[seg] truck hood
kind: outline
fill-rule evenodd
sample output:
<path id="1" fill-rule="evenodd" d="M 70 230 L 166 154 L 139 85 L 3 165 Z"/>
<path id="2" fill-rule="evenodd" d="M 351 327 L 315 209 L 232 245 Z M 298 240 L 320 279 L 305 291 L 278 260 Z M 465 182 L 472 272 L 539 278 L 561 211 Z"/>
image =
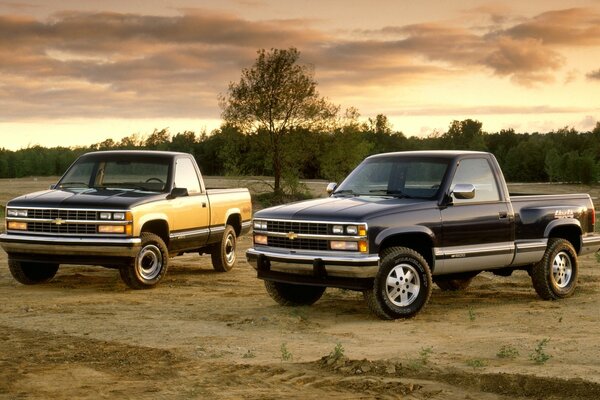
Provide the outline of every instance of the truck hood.
<path id="1" fill-rule="evenodd" d="M 432 200 L 414 199 L 402 199 L 376 196 L 362 196 L 358 197 L 333 197 L 304 201 L 268 208 L 255 213 L 254 219 L 264 218 L 269 219 L 298 220 L 327 221 L 363 221 L 370 218 L 403 211 L 412 211 L 434 206 L 436 202 Z"/>
<path id="2" fill-rule="evenodd" d="M 139 204 L 147 202 L 167 198 L 165 193 L 158 194 L 154 192 L 147 192 L 117 189 L 91 189 L 82 190 L 48 190 L 31 193 L 16 198 L 8 202 L 7 206 L 26 207 L 59 208 L 88 208 L 111 209 L 126 209 Z"/>

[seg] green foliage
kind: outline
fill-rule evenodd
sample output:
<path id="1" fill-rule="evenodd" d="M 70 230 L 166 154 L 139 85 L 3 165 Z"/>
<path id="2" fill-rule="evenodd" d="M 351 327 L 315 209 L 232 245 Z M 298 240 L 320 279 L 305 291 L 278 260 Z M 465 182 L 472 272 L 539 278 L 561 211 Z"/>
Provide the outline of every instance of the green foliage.
<path id="1" fill-rule="evenodd" d="M 546 346 L 550 340 L 548 338 L 544 338 L 538 342 L 534 350 L 530 355 L 529 358 L 537 364 L 543 364 L 547 362 L 552 356 L 547 354 L 545 351 Z"/>
<path id="2" fill-rule="evenodd" d="M 281 353 L 280 357 L 282 361 L 291 361 L 293 360 L 293 356 L 289 351 L 287 348 L 287 344 L 286 343 L 282 343 L 280 347 L 280 351 Z"/>
<path id="3" fill-rule="evenodd" d="M 499 358 L 509 359 L 513 359 L 517 357 L 519 354 L 518 350 L 514 347 L 510 345 L 502 345 L 496 355 Z"/>
<path id="4" fill-rule="evenodd" d="M 246 359 L 255 358 L 256 356 L 256 355 L 252 350 L 248 349 L 247 352 L 242 355 L 242 358 Z"/>
<path id="5" fill-rule="evenodd" d="M 338 342 L 331 353 L 329 354 L 329 358 L 338 359 L 344 357 L 345 353 L 345 351 L 341 343 Z"/>
<path id="6" fill-rule="evenodd" d="M 466 363 L 469 366 L 475 369 L 483 368 L 487 366 L 487 362 L 485 360 L 477 359 L 470 359 L 472 360 L 467 360 Z"/>
<path id="7" fill-rule="evenodd" d="M 306 197 L 305 188 L 300 181 L 304 179 L 325 179 L 339 183 L 365 157 L 375 153 L 410 150 L 455 149 L 471 150 L 485 148 L 496 156 L 508 182 L 579 182 L 589 184 L 598 182 L 600 175 L 600 124 L 591 132 L 577 132 L 569 128 L 545 134 L 518 134 L 511 130 L 504 130 L 498 133 L 484 133 L 480 122 L 471 120 L 454 121 L 446 132 L 437 132 L 425 138 L 414 137 L 406 138 L 400 131 L 395 131 L 385 116 L 380 114 L 364 123 L 358 121 L 358 111 L 351 109 L 332 127 L 314 126 L 295 127 L 288 129 L 279 144 L 282 149 L 279 167 L 280 189 L 277 196 L 268 196 L 260 201 L 268 205 Z M 235 126 L 226 124 L 210 133 L 185 131 L 171 135 L 167 129 L 155 130 L 149 135 L 133 134 L 118 141 L 110 139 L 86 147 L 68 148 L 63 147 L 49 148 L 35 146 L 15 151 L 0 149 L 0 178 L 62 175 L 78 156 L 88 151 L 128 149 L 153 149 L 188 152 L 194 155 L 203 174 L 209 176 L 232 175 L 274 176 L 273 153 L 269 131 L 246 132 Z"/>
<path id="8" fill-rule="evenodd" d="M 470 305 L 468 309 L 469 320 L 472 322 L 474 322 L 476 318 L 476 314 L 474 310 Z"/>

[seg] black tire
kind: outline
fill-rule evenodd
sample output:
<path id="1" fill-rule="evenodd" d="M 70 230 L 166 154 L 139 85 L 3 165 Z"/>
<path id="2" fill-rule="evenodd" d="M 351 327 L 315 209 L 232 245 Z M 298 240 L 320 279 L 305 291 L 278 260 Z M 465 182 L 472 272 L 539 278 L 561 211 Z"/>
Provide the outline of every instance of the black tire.
<path id="1" fill-rule="evenodd" d="M 10 271 L 14 279 L 22 284 L 29 285 L 44 283 L 50 281 L 56 274 L 59 268 L 59 264 L 53 263 L 27 262 L 14 260 L 9 258 L 8 263 Z"/>
<path id="2" fill-rule="evenodd" d="M 264 281 L 265 287 L 267 292 L 271 298 L 281 305 L 286 306 L 295 306 L 312 305 L 321 298 L 327 287 L 292 284 L 269 281 Z"/>
<path id="3" fill-rule="evenodd" d="M 534 265 L 531 270 L 531 277 L 533 285 L 539 297 L 545 300 L 555 300 L 571 296 L 574 292 L 577 285 L 578 271 L 578 260 L 576 251 L 568 240 L 557 238 L 550 238 L 544 255 L 541 261 Z"/>
<path id="4" fill-rule="evenodd" d="M 362 292 L 370 310 L 381 319 L 388 319 L 409 318 L 415 316 L 428 302 L 432 289 L 432 279 L 430 269 L 425 259 L 417 252 L 411 249 L 402 247 L 393 247 L 384 250 L 381 255 L 381 264 L 372 289 Z"/>
<path id="5" fill-rule="evenodd" d="M 434 283 L 443 291 L 459 291 L 466 290 L 469 286 L 474 278 L 479 274 L 478 270 L 477 272 L 470 272 L 455 274 L 436 276 L 432 278 Z"/>
<path id="6" fill-rule="evenodd" d="M 168 266 L 168 250 L 163 240 L 158 236 L 152 233 L 146 232 L 141 233 L 141 248 L 133 262 L 126 266 L 120 267 L 120 275 L 123 281 L 132 289 L 146 289 L 151 288 L 157 285 L 167 272 Z"/>
<path id="7" fill-rule="evenodd" d="M 236 249 L 236 243 L 237 241 L 235 229 L 230 225 L 226 225 L 220 244 L 214 247 L 211 253 L 211 259 L 213 268 L 219 272 L 229 272 L 235 265 L 237 260 Z"/>

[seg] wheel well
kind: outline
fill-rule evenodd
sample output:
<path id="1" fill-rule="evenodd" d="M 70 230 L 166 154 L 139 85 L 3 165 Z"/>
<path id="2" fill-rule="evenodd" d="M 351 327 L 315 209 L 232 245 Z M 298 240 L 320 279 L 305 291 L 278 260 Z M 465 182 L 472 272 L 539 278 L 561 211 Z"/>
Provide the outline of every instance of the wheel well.
<path id="1" fill-rule="evenodd" d="M 578 254 L 581 249 L 581 232 L 579 228 L 575 226 L 560 226 L 553 229 L 549 234 L 549 238 L 560 238 L 564 239 L 568 241 L 572 244 Z"/>
<path id="2" fill-rule="evenodd" d="M 159 236 L 164 242 L 168 247 L 169 243 L 169 228 L 167 222 L 163 220 L 152 220 L 154 221 L 149 221 L 145 223 L 142 227 L 141 232 L 148 232 L 153 233 Z"/>
<path id="3" fill-rule="evenodd" d="M 234 229 L 236 233 L 236 236 L 239 236 L 241 232 L 241 215 L 239 214 L 233 214 L 229 216 L 227 220 L 226 225 L 231 225 Z"/>
<path id="4" fill-rule="evenodd" d="M 389 237 L 384 240 L 379 247 L 379 251 L 380 255 L 384 249 L 392 247 L 406 247 L 415 250 L 425 258 L 432 272 L 435 270 L 435 262 L 433 251 L 433 243 L 430 237 L 426 234 L 414 233 L 409 234 L 402 234 Z"/>

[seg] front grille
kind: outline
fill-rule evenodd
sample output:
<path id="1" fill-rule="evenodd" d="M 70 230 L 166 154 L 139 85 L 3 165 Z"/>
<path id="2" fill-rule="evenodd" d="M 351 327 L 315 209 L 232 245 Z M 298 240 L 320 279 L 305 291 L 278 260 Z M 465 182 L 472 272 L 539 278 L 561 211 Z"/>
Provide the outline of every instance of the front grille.
<path id="1" fill-rule="evenodd" d="M 45 233 L 70 234 L 96 234 L 96 224 L 64 224 L 58 225 L 53 223 L 39 222 L 28 222 L 28 231 L 32 232 Z"/>
<path id="2" fill-rule="evenodd" d="M 74 210 L 52 209 L 28 209 L 28 218 L 37 219 L 52 219 L 75 220 L 97 220 L 98 211 L 80 210 Z"/>
<path id="3" fill-rule="evenodd" d="M 289 221 L 267 221 L 267 230 L 271 232 L 275 232 L 284 233 L 293 232 L 297 234 L 324 235 L 328 235 L 328 225 L 324 223 L 303 222 Z"/>
<path id="4" fill-rule="evenodd" d="M 268 245 L 272 247 L 284 248 L 288 249 L 301 250 L 315 250 L 324 251 L 328 250 L 328 241 L 319 239 L 309 239 L 299 238 L 292 240 L 282 237 L 268 237 Z"/>

